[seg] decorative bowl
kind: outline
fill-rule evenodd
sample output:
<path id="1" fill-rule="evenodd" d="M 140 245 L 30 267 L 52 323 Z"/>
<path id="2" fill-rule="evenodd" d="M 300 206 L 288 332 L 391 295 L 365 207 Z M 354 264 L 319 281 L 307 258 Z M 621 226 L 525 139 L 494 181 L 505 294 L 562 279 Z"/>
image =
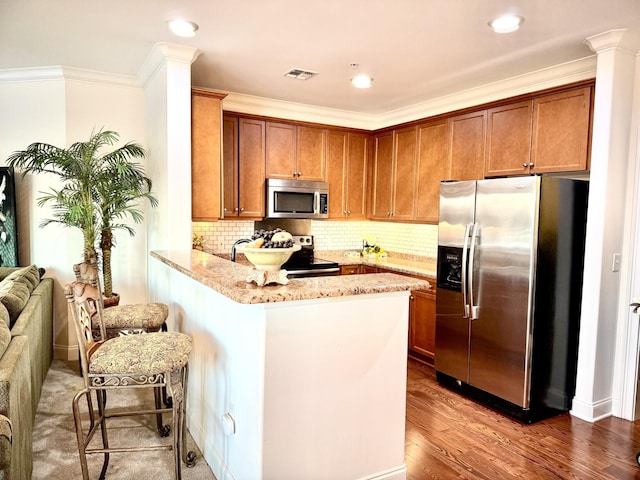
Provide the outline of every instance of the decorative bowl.
<path id="1" fill-rule="evenodd" d="M 293 253 L 301 249 L 301 245 L 295 245 L 288 248 L 248 248 L 245 243 L 237 247 L 237 252 L 244 254 L 248 261 L 252 263 L 257 270 L 272 271 L 278 271 L 282 265 L 288 260 Z"/>

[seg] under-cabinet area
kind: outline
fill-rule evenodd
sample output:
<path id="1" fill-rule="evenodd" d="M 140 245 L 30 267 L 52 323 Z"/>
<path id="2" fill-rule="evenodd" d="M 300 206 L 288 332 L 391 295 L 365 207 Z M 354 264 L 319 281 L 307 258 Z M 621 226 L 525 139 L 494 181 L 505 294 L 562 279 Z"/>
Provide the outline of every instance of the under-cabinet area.
<path id="1" fill-rule="evenodd" d="M 473 180 L 491 177 L 542 173 L 585 172 L 589 171 L 594 81 L 582 82 L 519 96 L 374 131 L 370 131 L 224 111 L 223 96 L 194 89 L 192 114 L 193 220 L 214 221 L 221 219 L 262 219 L 265 215 L 265 179 L 270 178 L 323 181 L 329 185 L 329 219 L 438 223 L 439 184 L 444 180 Z"/>

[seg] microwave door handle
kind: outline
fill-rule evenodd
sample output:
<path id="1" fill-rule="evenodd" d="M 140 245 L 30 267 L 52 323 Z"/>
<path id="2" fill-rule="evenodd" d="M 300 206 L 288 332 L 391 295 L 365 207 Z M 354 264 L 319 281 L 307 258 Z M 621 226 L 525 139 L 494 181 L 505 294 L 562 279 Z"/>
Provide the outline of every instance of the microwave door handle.
<path id="1" fill-rule="evenodd" d="M 317 190 L 315 193 L 314 191 L 314 214 L 319 214 L 320 210 L 320 194 Z"/>
<path id="2" fill-rule="evenodd" d="M 463 314 L 464 318 L 469 318 L 470 314 L 470 309 L 467 297 L 468 286 L 467 285 L 467 274 L 468 252 L 470 231 L 473 224 L 467 224 L 465 231 L 463 247 L 462 254 L 461 277 L 461 286 L 463 306 Z"/>
<path id="3" fill-rule="evenodd" d="M 470 317 L 471 320 L 475 320 L 479 318 L 479 306 L 475 304 L 474 297 L 477 297 L 474 294 L 473 282 L 475 265 L 475 251 L 478 241 L 480 233 L 479 224 L 474 223 L 471 235 L 471 242 L 469 264 L 469 295 Z"/>

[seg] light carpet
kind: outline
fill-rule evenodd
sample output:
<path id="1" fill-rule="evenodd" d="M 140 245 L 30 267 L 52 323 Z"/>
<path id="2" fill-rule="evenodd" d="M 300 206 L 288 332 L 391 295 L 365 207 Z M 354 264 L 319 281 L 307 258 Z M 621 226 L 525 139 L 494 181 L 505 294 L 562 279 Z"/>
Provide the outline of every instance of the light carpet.
<path id="1" fill-rule="evenodd" d="M 33 480 L 73 480 L 82 478 L 72 411 L 72 399 L 76 392 L 83 388 L 83 382 L 78 370 L 78 362 L 66 362 L 54 360 L 46 378 L 36 416 L 33 435 Z M 141 479 L 168 480 L 174 479 L 173 451 L 151 451 L 149 452 L 117 453 L 111 454 L 106 479 Z M 110 446 L 135 446 L 145 444 L 171 444 L 171 436 L 164 438 L 159 437 L 155 425 L 155 416 L 146 416 L 108 420 Z M 109 392 L 107 407 L 114 408 L 138 404 L 153 405 L 152 389 L 133 389 L 126 392 Z M 197 452 L 197 464 L 189 469 L 183 463 L 182 474 L 183 480 L 216 480 L 190 435 L 187 435 L 187 449 Z M 88 456 L 90 479 L 98 479 L 102 464 L 102 455 L 95 454 Z M 100 435 L 98 431 L 92 441 L 91 446 L 99 445 Z M 165 423 L 171 422 L 171 415 L 167 413 Z M 81 401 L 85 412 L 87 402 Z"/>

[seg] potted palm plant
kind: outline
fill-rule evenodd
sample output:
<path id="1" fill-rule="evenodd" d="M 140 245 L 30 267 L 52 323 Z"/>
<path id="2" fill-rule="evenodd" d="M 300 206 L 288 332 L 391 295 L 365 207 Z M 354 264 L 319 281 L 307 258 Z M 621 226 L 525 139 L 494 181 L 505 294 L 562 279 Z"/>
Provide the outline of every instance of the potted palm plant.
<path id="1" fill-rule="evenodd" d="M 22 174 L 33 173 L 50 173 L 59 176 L 63 184 L 60 189 L 52 188 L 38 197 L 38 205 L 52 204 L 53 218 L 42 220 L 40 228 L 54 222 L 66 227 L 79 228 L 83 234 L 83 257 L 86 262 L 100 257 L 105 300 L 113 296 L 111 268 L 111 250 L 114 245 L 113 229 L 127 230 L 131 236 L 135 235 L 135 230 L 124 222 L 128 216 L 137 224 L 143 220 L 143 212 L 139 208 L 139 200 L 148 199 L 154 208 L 158 202 L 151 192 L 151 180 L 145 176 L 142 166 L 132 160 L 145 157 L 145 150 L 138 144 L 130 142 L 108 153 L 99 154 L 104 147 L 113 145 L 120 139 L 117 132 L 105 130 L 92 133 L 88 141 L 75 143 L 66 149 L 43 143 L 33 143 L 26 150 L 13 152 L 7 160 L 9 165 L 22 170 Z M 101 256 L 96 251 L 99 245 Z"/>

